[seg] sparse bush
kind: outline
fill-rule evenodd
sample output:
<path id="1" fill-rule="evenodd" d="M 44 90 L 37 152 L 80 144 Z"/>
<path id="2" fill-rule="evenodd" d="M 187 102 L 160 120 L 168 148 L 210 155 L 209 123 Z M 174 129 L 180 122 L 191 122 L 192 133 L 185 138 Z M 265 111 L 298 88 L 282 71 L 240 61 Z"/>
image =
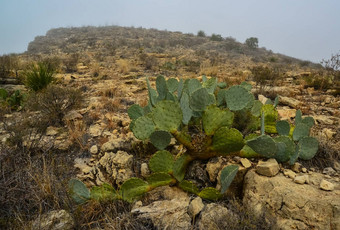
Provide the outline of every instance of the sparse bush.
<path id="1" fill-rule="evenodd" d="M 45 88 L 51 83 L 54 81 L 54 70 L 45 63 L 40 63 L 31 66 L 30 69 L 25 72 L 25 80 L 24 80 L 26 87 L 33 91 L 37 92 L 40 91 Z"/>
<path id="2" fill-rule="evenodd" d="M 72 54 L 65 59 L 64 58 L 63 62 L 66 68 L 65 71 L 68 73 L 72 73 L 77 71 L 77 65 L 79 60 L 80 54 L 78 53 L 74 53 Z"/>
<path id="3" fill-rule="evenodd" d="M 210 38 L 211 41 L 223 41 L 223 37 L 219 34 L 215 34 L 213 33 Z"/>
<path id="4" fill-rule="evenodd" d="M 245 44 L 246 44 L 248 48 L 253 49 L 259 48 L 258 47 L 258 38 L 254 37 L 249 37 L 251 38 L 246 39 Z"/>
<path id="5" fill-rule="evenodd" d="M 202 30 L 201 30 L 197 32 L 197 36 L 200 37 L 206 37 L 206 35 L 204 31 Z"/>
<path id="6" fill-rule="evenodd" d="M 276 69 L 265 66 L 256 66 L 251 69 L 253 79 L 256 83 L 256 84 L 260 86 L 259 92 L 263 95 L 266 84 L 271 86 L 275 84 L 273 83 L 280 78 L 280 73 L 279 69 Z"/>
<path id="7" fill-rule="evenodd" d="M 60 125 L 64 124 L 63 119 L 67 112 L 77 108 L 80 106 L 83 99 L 81 92 L 79 90 L 71 88 L 58 86 L 54 85 L 50 85 L 45 89 L 42 92 L 31 95 L 31 96 L 28 102 L 29 108 L 35 110 L 40 111 L 43 115 L 47 117 L 51 125 Z"/>

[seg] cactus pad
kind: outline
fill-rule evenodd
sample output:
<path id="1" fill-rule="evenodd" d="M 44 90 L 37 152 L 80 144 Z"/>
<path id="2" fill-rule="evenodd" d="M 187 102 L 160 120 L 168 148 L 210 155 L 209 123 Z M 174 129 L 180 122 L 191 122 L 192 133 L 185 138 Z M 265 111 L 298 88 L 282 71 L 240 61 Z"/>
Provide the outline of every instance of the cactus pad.
<path id="1" fill-rule="evenodd" d="M 179 83 L 177 80 L 178 79 L 172 78 L 171 78 L 167 80 L 167 87 L 169 91 L 170 92 L 172 93 L 176 91 L 178 87 Z"/>
<path id="2" fill-rule="evenodd" d="M 243 82 L 239 85 L 244 88 L 248 91 L 250 92 L 252 88 L 252 85 L 250 83 L 243 81 L 245 82 Z"/>
<path id="3" fill-rule="evenodd" d="M 139 197 L 150 190 L 148 183 L 138 178 L 136 178 L 132 177 L 123 183 L 121 187 L 119 192 L 123 200 L 128 201 L 126 202 L 131 202 L 135 200 Z"/>
<path id="4" fill-rule="evenodd" d="M 116 190 L 110 185 L 105 183 L 106 184 L 104 184 L 100 186 L 96 186 L 92 187 L 91 192 L 91 198 L 99 201 L 106 200 L 112 200 L 117 199 L 118 194 Z"/>
<path id="5" fill-rule="evenodd" d="M 190 97 L 190 108 L 195 111 L 204 111 L 206 107 L 207 106 L 212 103 L 210 94 L 208 92 L 206 88 L 200 88 L 193 92 Z"/>
<path id="6" fill-rule="evenodd" d="M 158 131 L 154 131 L 150 136 L 150 140 L 153 145 L 159 150 L 163 150 L 164 149 L 170 144 L 171 138 L 171 134 L 169 132 L 160 130 L 156 130 Z"/>
<path id="7" fill-rule="evenodd" d="M 274 158 L 279 162 L 286 162 L 294 155 L 296 148 L 296 146 L 292 139 L 287 136 L 277 136 L 279 137 L 275 137 L 274 140 L 277 144 L 281 143 L 285 143 L 284 150 L 283 152 L 283 147 L 278 145 L 278 151 Z"/>
<path id="8" fill-rule="evenodd" d="M 258 157 L 260 155 L 257 153 L 247 145 L 245 145 L 240 151 L 240 155 L 238 156 L 248 158 L 254 157 Z"/>
<path id="9" fill-rule="evenodd" d="M 216 189 L 211 187 L 208 187 L 204 189 L 197 195 L 204 199 L 209 200 L 215 201 L 221 198 L 222 196 L 220 192 Z"/>
<path id="10" fill-rule="evenodd" d="M 232 86 L 226 91 L 225 96 L 226 101 L 228 108 L 232 111 L 238 111 L 244 109 L 253 99 L 252 94 L 248 92 L 249 91 L 241 86 Z"/>
<path id="11" fill-rule="evenodd" d="M 226 90 L 224 89 L 220 90 L 219 90 L 217 94 L 217 106 L 224 106 L 226 104 L 225 100 L 225 96 Z"/>
<path id="12" fill-rule="evenodd" d="M 203 82 L 203 87 L 207 89 L 209 94 L 213 94 L 217 86 L 217 78 L 212 77 L 212 78 L 209 79 Z"/>
<path id="13" fill-rule="evenodd" d="M 293 140 L 295 141 L 299 141 L 301 138 L 309 136 L 310 129 L 308 125 L 307 125 L 302 122 L 298 123 L 295 127 L 295 128 L 293 132 Z"/>
<path id="14" fill-rule="evenodd" d="M 260 101 L 256 100 L 255 100 L 253 105 L 251 109 L 251 114 L 256 117 L 260 117 L 261 115 L 261 110 L 263 105 Z"/>
<path id="15" fill-rule="evenodd" d="M 315 155 L 318 149 L 318 140 L 313 137 L 305 137 L 301 139 L 298 144 L 299 146 L 299 158 L 300 158 L 304 160 L 308 160 L 312 159 Z"/>
<path id="16" fill-rule="evenodd" d="M 161 130 L 172 131 L 176 131 L 182 121 L 182 112 L 179 104 L 176 102 L 165 100 L 157 103 L 156 107 L 153 110 L 153 120 L 157 128 Z"/>
<path id="17" fill-rule="evenodd" d="M 261 135 L 261 136 L 255 138 L 247 141 L 247 145 L 256 152 L 265 157 L 269 158 L 273 158 L 277 152 L 277 146 L 274 140 L 269 136 L 265 135 Z"/>
<path id="18" fill-rule="evenodd" d="M 166 173 L 154 173 L 147 177 L 146 180 L 152 189 L 153 188 L 155 188 L 161 186 L 170 185 L 168 184 L 174 183 L 177 181 L 168 174 Z"/>
<path id="19" fill-rule="evenodd" d="M 132 120 L 136 119 L 144 115 L 144 111 L 142 107 L 141 107 L 137 104 L 135 104 L 130 107 L 129 108 L 127 111 L 130 118 Z"/>
<path id="20" fill-rule="evenodd" d="M 173 175 L 178 181 L 182 181 L 184 178 L 186 169 L 188 165 L 193 159 L 189 154 L 185 153 L 177 159 L 174 164 L 173 169 Z"/>
<path id="21" fill-rule="evenodd" d="M 158 94 L 158 100 L 164 100 L 166 97 L 168 91 L 167 87 L 167 83 L 165 79 L 162 75 L 161 75 L 157 77 L 156 82 L 156 86 Z"/>
<path id="22" fill-rule="evenodd" d="M 221 178 L 220 176 L 221 182 L 221 193 L 223 194 L 227 190 L 237 173 L 239 168 L 237 165 L 231 165 L 224 167 L 221 172 Z"/>
<path id="23" fill-rule="evenodd" d="M 302 114 L 301 110 L 297 110 L 296 112 L 295 119 L 295 125 L 296 125 L 301 122 L 302 122 Z"/>
<path id="24" fill-rule="evenodd" d="M 214 105 L 209 105 L 205 111 L 204 111 L 202 119 L 204 131 L 205 131 L 206 135 L 213 135 L 218 128 L 223 127 L 229 127 L 233 124 L 234 114 L 228 110 L 223 110 Z"/>
<path id="25" fill-rule="evenodd" d="M 306 117 L 302 119 L 302 123 L 306 124 L 309 128 L 313 128 L 311 127 L 313 126 L 315 122 L 313 117 Z"/>
<path id="26" fill-rule="evenodd" d="M 197 195 L 200 192 L 196 185 L 192 182 L 187 180 L 184 180 L 180 182 L 178 186 L 185 191 L 192 193 Z"/>
<path id="27" fill-rule="evenodd" d="M 227 86 L 228 85 L 224 82 L 220 82 L 216 85 L 221 89 L 225 89 Z"/>
<path id="28" fill-rule="evenodd" d="M 243 136 L 241 132 L 236 129 L 232 128 L 230 129 L 226 127 L 222 127 L 216 131 L 214 136 L 213 137 L 212 151 L 217 151 L 221 153 L 226 154 L 235 152 L 239 151 L 243 148 L 244 144 Z"/>
<path id="29" fill-rule="evenodd" d="M 172 172 L 173 167 L 174 163 L 174 159 L 173 155 L 169 152 L 165 150 L 161 150 L 163 151 L 157 151 L 151 158 L 149 162 L 149 168 L 150 168 L 152 172 L 161 172 L 168 173 Z"/>
<path id="30" fill-rule="evenodd" d="M 79 180 L 75 179 L 71 179 L 68 183 L 69 191 L 72 198 L 76 203 L 81 204 L 86 202 L 91 197 L 90 192 L 83 182 L 82 182 Z"/>
<path id="31" fill-rule="evenodd" d="M 188 94 L 184 92 L 182 95 L 180 102 L 180 106 L 183 114 L 183 118 L 182 120 L 183 124 L 187 125 L 189 122 L 193 114 L 191 108 L 190 110 L 189 102 L 189 98 Z"/>
<path id="32" fill-rule="evenodd" d="M 131 127 L 134 134 L 136 138 L 140 140 L 144 140 L 148 139 L 150 135 L 154 132 L 155 128 L 155 126 L 152 120 L 149 116 L 143 116 L 136 119 Z"/>
<path id="33" fill-rule="evenodd" d="M 201 88 L 202 88 L 202 86 L 199 80 L 197 79 L 189 79 L 187 82 L 188 92 L 190 96 L 194 91 L 195 91 Z"/>
<path id="34" fill-rule="evenodd" d="M 290 126 L 288 122 L 284 120 L 280 120 L 282 121 L 278 121 L 276 124 L 276 129 L 279 135 L 286 136 L 288 136 L 290 131 Z"/>

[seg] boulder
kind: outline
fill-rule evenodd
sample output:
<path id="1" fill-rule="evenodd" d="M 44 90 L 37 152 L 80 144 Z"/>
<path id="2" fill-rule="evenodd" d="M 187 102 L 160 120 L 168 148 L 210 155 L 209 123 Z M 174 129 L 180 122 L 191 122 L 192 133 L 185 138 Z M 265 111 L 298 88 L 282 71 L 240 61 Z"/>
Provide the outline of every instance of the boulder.
<path id="1" fill-rule="evenodd" d="M 332 229 L 340 229 L 340 190 L 336 189 L 331 192 L 320 190 L 319 185 L 309 184 L 296 184 L 289 178 L 287 178 L 281 173 L 274 177 L 266 177 L 260 176 L 253 170 L 249 170 L 245 178 L 243 204 L 247 206 L 256 216 L 260 217 L 264 215 L 268 218 L 275 220 L 272 229 L 321 229 L 325 230 Z M 313 172 L 311 180 L 319 181 L 324 175 Z"/>
<path id="2" fill-rule="evenodd" d="M 54 210 L 40 216 L 33 222 L 32 229 L 35 230 L 69 230 L 74 229 L 74 221 L 70 214 L 67 211 L 63 210 Z"/>

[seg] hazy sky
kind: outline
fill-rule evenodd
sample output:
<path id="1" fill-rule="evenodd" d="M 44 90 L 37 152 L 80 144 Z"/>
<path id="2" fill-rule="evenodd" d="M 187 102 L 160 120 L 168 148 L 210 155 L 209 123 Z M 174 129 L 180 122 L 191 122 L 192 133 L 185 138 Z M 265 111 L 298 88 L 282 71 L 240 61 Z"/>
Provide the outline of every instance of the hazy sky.
<path id="1" fill-rule="evenodd" d="M 0 54 L 25 52 L 28 44 L 36 35 L 44 35 L 50 28 L 84 26 L 88 25 L 99 26 L 109 25 L 130 26 L 149 28 L 166 29 L 170 31 L 179 31 L 196 34 L 198 30 L 204 30 L 207 34 L 216 33 L 226 37 L 231 36 L 243 43 L 247 37 L 258 37 L 260 47 L 265 47 L 276 52 L 303 59 L 318 62 L 324 58 L 329 59 L 331 55 L 340 52 L 340 0 L 213 0 L 97 0 L 0 0 Z"/>

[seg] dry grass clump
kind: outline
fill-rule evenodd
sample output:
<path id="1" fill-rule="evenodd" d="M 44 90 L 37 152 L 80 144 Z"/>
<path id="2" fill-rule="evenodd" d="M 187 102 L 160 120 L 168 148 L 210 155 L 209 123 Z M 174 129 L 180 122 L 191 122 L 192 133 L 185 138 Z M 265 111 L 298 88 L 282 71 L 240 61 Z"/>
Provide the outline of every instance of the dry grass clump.
<path id="1" fill-rule="evenodd" d="M 116 61 L 118 68 L 119 72 L 123 74 L 128 74 L 130 71 L 131 67 L 129 61 L 124 59 L 119 59 L 118 61 L 117 59 L 117 63 Z"/>

